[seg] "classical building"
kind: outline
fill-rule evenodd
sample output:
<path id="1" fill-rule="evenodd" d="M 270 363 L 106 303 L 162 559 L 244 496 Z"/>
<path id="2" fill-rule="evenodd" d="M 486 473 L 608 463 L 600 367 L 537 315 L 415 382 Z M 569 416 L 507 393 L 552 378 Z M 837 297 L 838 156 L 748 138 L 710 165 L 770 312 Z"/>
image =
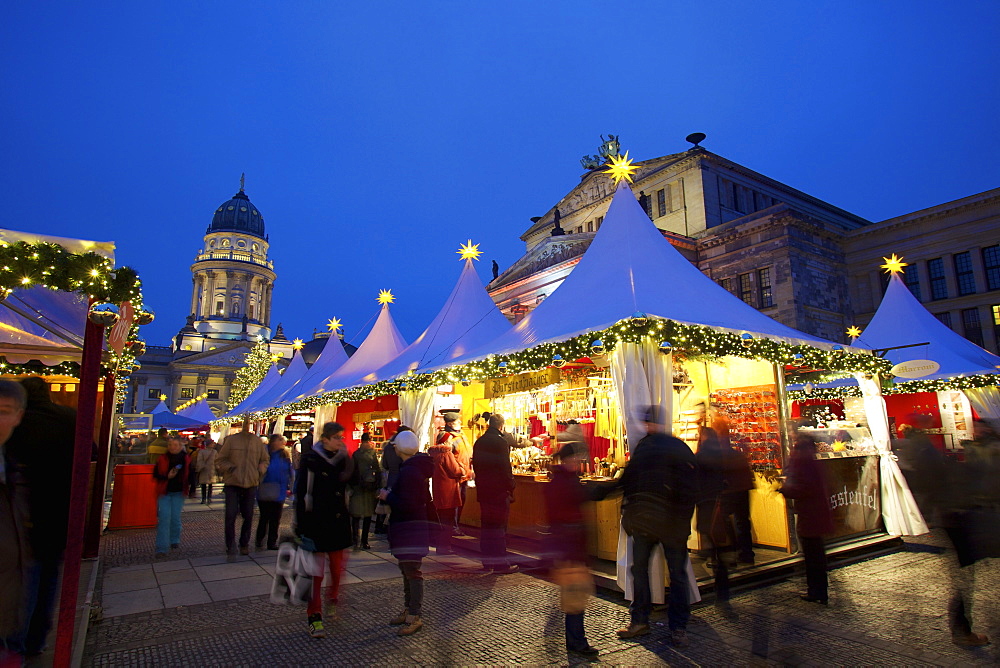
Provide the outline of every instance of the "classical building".
<path id="1" fill-rule="evenodd" d="M 192 294 L 187 322 L 174 338 L 172 346 L 148 346 L 146 354 L 139 358 L 141 368 L 131 376 L 125 411 L 144 412 L 155 406 L 163 394 L 170 409 L 204 394 L 217 414 L 224 413 L 230 386 L 248 351 L 260 340 L 268 340 L 271 353 L 281 360 L 291 360 L 294 344 L 284 334 L 279 323 L 272 338 L 271 322 L 273 285 L 277 277 L 272 261 L 268 259 L 269 239 L 265 232 L 264 216 L 245 194 L 242 177 L 240 191 L 218 207 L 205 233 L 203 246 L 192 265 Z"/>
<path id="2" fill-rule="evenodd" d="M 704 272 L 746 302 L 786 325 L 828 339 L 844 342 L 847 326 L 868 322 L 880 296 L 878 270 L 882 256 L 895 252 L 921 260 L 917 272 L 928 296 L 932 279 L 945 286 L 932 310 L 949 315 L 956 330 L 996 352 L 996 325 L 976 328 L 976 313 L 980 323 L 996 323 L 1000 315 L 1000 271 L 995 232 L 1000 213 L 997 190 L 879 223 L 869 221 L 696 146 L 687 151 L 639 162 L 632 189 L 654 224 L 675 247 Z M 610 180 L 594 167 L 583 174 L 579 183 L 521 235 L 527 253 L 487 285 L 491 296 L 508 318 L 516 322 L 551 293 L 575 266 L 602 223 L 613 193 Z"/>

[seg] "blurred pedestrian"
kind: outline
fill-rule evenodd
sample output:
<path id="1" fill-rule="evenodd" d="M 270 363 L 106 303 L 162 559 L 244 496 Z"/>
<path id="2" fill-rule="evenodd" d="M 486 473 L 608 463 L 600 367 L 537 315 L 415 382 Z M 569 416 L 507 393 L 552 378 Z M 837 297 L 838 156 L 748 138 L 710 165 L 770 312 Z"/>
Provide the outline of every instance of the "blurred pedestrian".
<path id="1" fill-rule="evenodd" d="M 21 665 L 21 656 L 24 652 L 24 628 L 28 621 L 25 586 L 30 568 L 30 550 L 28 545 L 29 503 L 28 485 L 24 468 L 12 455 L 6 445 L 14 429 L 20 422 L 24 414 L 26 403 L 25 389 L 19 384 L 8 380 L 0 380 L 0 665 Z"/>
<path id="2" fill-rule="evenodd" d="M 241 555 L 248 555 L 253 519 L 253 508 L 256 496 L 256 489 L 267 470 L 270 457 L 260 437 L 250 431 L 250 419 L 245 419 L 241 430 L 226 437 L 216 459 L 216 469 L 223 477 L 225 501 L 225 542 L 228 559 L 233 562 L 236 557 L 235 523 L 238 514 L 242 516 L 242 523 L 239 541 L 239 551 Z"/>
<path id="3" fill-rule="evenodd" d="M 684 442 L 664 432 L 662 410 L 656 405 L 644 409 L 643 418 L 646 434 L 636 445 L 621 476 L 613 485 L 623 489 L 622 526 L 633 539 L 633 562 L 631 568 L 633 579 L 634 599 L 630 607 L 630 624 L 617 632 L 618 638 L 627 639 L 648 634 L 652 600 L 649 576 L 649 560 L 657 543 L 662 545 L 669 573 L 668 624 L 672 645 L 682 647 L 687 644 L 686 628 L 690 615 L 690 603 L 687 542 L 690 532 L 691 520 L 699 493 L 698 467 L 695 455 Z"/>
<path id="4" fill-rule="evenodd" d="M 587 641 L 584 628 L 584 612 L 587 600 L 593 590 L 593 581 L 589 572 L 587 550 L 587 529 L 584 522 L 583 505 L 587 497 L 579 477 L 580 465 L 588 460 L 588 452 L 585 443 L 575 438 L 577 433 L 566 431 L 556 437 L 563 444 L 556 454 L 559 463 L 551 468 L 551 480 L 543 486 L 547 522 L 551 531 L 548 551 L 554 560 L 553 577 L 562 588 L 561 607 L 565 615 L 565 634 L 567 651 L 594 658 L 600 652 Z"/>
<path id="5" fill-rule="evenodd" d="M 397 559 L 404 581 L 404 610 L 390 621 L 390 625 L 400 626 L 397 635 L 406 636 L 416 633 L 422 626 L 421 618 L 424 584 L 421 569 L 422 559 L 429 552 L 429 513 L 433 511 L 428 481 L 432 474 L 433 464 L 428 454 L 418 452 L 419 445 L 417 437 L 412 431 L 397 433 L 395 440 L 395 451 L 401 460 L 398 477 L 392 490 L 380 490 L 379 497 L 389 503 L 392 509 L 392 521 L 389 528 L 390 551 Z"/>
<path id="6" fill-rule="evenodd" d="M 193 463 L 193 467 L 196 473 L 195 477 L 200 485 L 201 491 L 201 503 L 207 505 L 212 506 L 213 485 L 216 473 L 216 461 L 218 453 L 215 442 L 210 438 L 206 438 L 204 442 L 204 448 L 199 452 L 199 456 Z"/>
<path id="7" fill-rule="evenodd" d="M 321 596 L 323 574 L 314 577 L 312 595 L 307 610 L 310 637 L 325 638 L 324 618 L 329 621 L 336 617 L 341 574 L 346 564 L 346 550 L 352 545 L 351 528 L 346 497 L 348 483 L 353 473 L 353 461 L 344 443 L 344 427 L 334 421 L 323 424 L 319 442 L 314 444 L 311 450 L 302 454 L 296 486 L 296 531 L 304 548 L 315 553 L 317 560 L 324 560 L 329 564 L 330 581 L 324 605 Z"/>
<path id="8" fill-rule="evenodd" d="M 269 464 L 263 479 L 257 489 L 257 499 L 259 515 L 255 544 L 258 550 L 262 548 L 265 537 L 267 537 L 267 550 L 278 550 L 277 538 L 283 509 L 292 481 L 292 469 L 291 456 L 286 447 L 286 438 L 279 434 L 271 434 L 268 440 Z"/>
<path id="9" fill-rule="evenodd" d="M 506 538 L 510 509 L 514 494 L 514 479 L 510 461 L 510 445 L 503 432 L 505 422 L 502 415 L 494 413 L 490 416 L 487 430 L 474 442 L 472 462 L 476 477 L 477 499 L 480 505 L 481 519 L 481 554 L 483 569 L 501 575 L 517 572 L 520 566 L 509 562 L 506 546 Z"/>
<path id="10" fill-rule="evenodd" d="M 381 466 L 369 433 L 365 432 L 362 436 L 359 448 L 353 453 L 354 473 L 349 504 L 351 519 L 353 546 L 357 550 L 370 550 L 369 533 L 377 500 L 377 494 L 381 480 Z"/>
<path id="11" fill-rule="evenodd" d="M 713 571 L 716 606 L 725 616 L 732 616 L 729 600 L 730 594 L 728 572 L 729 567 L 727 549 L 730 537 L 726 529 L 727 520 L 723 512 L 723 497 L 726 490 L 726 464 L 728 440 L 724 443 L 718 432 L 710 426 L 714 415 L 704 404 L 700 404 L 701 414 L 699 418 L 699 435 L 696 456 L 699 474 L 700 498 L 696 507 L 696 527 L 700 536 L 702 547 L 709 555 L 706 565 Z"/>
<path id="12" fill-rule="evenodd" d="M 458 467 L 462 472 L 462 477 L 458 480 L 459 490 L 459 504 L 454 508 L 451 533 L 456 536 L 464 536 L 460 526 L 461 513 L 464 507 L 467 495 L 468 482 L 473 479 L 471 463 L 471 448 L 464 436 L 459 423 L 460 413 L 453 411 L 443 413 L 445 424 L 443 429 L 436 440 L 436 444 L 446 444 L 450 445 Z"/>
<path id="13" fill-rule="evenodd" d="M 192 472 L 197 470 L 197 462 L 199 454 L 203 448 L 203 439 L 197 435 L 189 440 L 186 446 L 190 460 Z M 186 492 L 188 498 L 195 498 L 195 493 L 199 483 L 197 475 L 190 475 Z"/>
<path id="14" fill-rule="evenodd" d="M 433 462 L 432 483 L 433 506 L 436 513 L 437 523 L 432 541 L 439 555 L 453 553 L 451 538 L 456 526 L 456 514 L 462 503 L 460 483 L 465 474 L 455 455 L 453 439 L 446 431 L 439 435 L 437 444 L 429 447 L 427 452 Z"/>
<path id="15" fill-rule="evenodd" d="M 23 653 L 29 657 L 42 653 L 51 623 L 60 570 L 66 543 L 75 438 L 76 411 L 72 408 L 56 404 L 50 398 L 48 383 L 42 378 L 32 375 L 19 381 L 26 393 L 26 406 L 21 422 L 13 431 L 5 447 L 14 459 L 22 466 L 28 491 L 30 524 L 28 539 L 30 547 L 29 576 L 26 582 L 27 624 L 21 636 Z"/>
<path id="16" fill-rule="evenodd" d="M 161 557 L 165 556 L 169 549 L 176 549 L 180 546 L 182 523 L 181 518 L 190 467 L 190 459 L 179 437 L 168 438 L 167 452 L 162 455 L 154 466 L 153 475 L 157 482 L 157 505 L 156 556 Z"/>
<path id="17" fill-rule="evenodd" d="M 158 429 L 156 438 L 148 443 L 146 449 L 147 463 L 155 465 L 162 454 L 166 453 L 168 443 L 167 441 L 169 433 L 167 429 L 162 427 Z"/>
<path id="18" fill-rule="evenodd" d="M 797 434 L 794 440 L 792 452 L 785 470 L 785 479 L 779 491 L 786 497 L 795 500 L 796 530 L 806 569 L 807 591 L 799 596 L 802 600 L 824 605 L 828 603 L 828 581 L 824 537 L 834 531 L 832 515 L 829 504 L 830 496 L 824 474 L 816 457 L 816 444 L 813 438 L 806 434 Z"/>
<path id="19" fill-rule="evenodd" d="M 412 432 L 411 428 L 405 425 L 400 425 L 392 439 L 384 444 L 380 461 L 383 472 L 383 488 L 391 490 L 399 474 L 399 468 L 401 464 L 401 459 L 396 453 L 394 444 L 397 437 L 403 433 Z M 387 534 L 387 523 L 391 514 L 391 508 L 386 502 L 378 503 L 375 534 Z"/>

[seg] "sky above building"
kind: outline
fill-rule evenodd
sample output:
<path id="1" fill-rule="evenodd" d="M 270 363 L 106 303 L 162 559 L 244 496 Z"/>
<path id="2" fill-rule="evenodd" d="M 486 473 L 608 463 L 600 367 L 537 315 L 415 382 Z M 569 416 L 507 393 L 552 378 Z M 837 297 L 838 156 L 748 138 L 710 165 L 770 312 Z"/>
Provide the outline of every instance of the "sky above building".
<path id="1" fill-rule="evenodd" d="M 7 3 L 0 27 L 0 228 L 117 242 L 117 263 L 136 267 L 158 320 L 142 330 L 149 344 L 165 345 L 185 322 L 191 299 L 190 267 L 215 209 L 237 191 L 244 171 L 248 196 L 264 215 L 276 272 L 272 328 L 281 321 L 289 337 L 309 338 L 333 316 L 344 320 L 346 340 L 358 345 L 377 315 L 379 289 L 394 291 L 393 316 L 408 342 L 436 315 L 461 272 L 458 246 L 471 238 L 485 253 L 477 269 L 485 284 L 494 258 L 503 270 L 524 254 L 520 234 L 580 180 L 582 155 L 596 153 L 601 134 L 616 133 L 632 158 L 642 160 L 687 150 L 686 134 L 705 132 L 704 148 L 874 222 L 1000 186 L 1000 75 L 1000 4 L 993 2 L 799 2 L 615 3 L 590 1 L 474 3 L 442 2 L 173 2 L 158 3 Z"/>

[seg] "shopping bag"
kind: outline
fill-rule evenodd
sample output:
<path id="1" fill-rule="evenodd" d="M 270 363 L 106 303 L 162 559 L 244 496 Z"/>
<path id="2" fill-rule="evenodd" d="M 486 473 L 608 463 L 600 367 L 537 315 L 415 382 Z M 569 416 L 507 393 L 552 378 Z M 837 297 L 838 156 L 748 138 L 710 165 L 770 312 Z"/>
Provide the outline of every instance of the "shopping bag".
<path id="1" fill-rule="evenodd" d="M 560 588 L 560 610 L 568 614 L 578 614 L 583 613 L 590 597 L 594 594 L 595 588 L 594 579 L 586 565 L 569 562 L 559 562 L 552 570 L 553 579 Z"/>
<path id="2" fill-rule="evenodd" d="M 313 582 L 313 578 L 323 576 L 324 555 L 311 552 L 292 542 L 285 542 L 280 544 L 276 561 L 275 573 L 270 595 L 270 601 L 275 604 L 307 605 L 311 599 Z"/>

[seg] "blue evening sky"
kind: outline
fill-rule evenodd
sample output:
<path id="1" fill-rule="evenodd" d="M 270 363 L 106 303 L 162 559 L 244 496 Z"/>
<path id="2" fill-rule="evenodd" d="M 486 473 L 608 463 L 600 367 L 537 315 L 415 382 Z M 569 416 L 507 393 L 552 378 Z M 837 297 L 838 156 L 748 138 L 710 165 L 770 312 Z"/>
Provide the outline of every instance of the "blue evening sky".
<path id="1" fill-rule="evenodd" d="M 247 172 L 246 193 L 264 215 L 277 272 L 272 327 L 282 322 L 289 337 L 308 338 L 333 315 L 345 320 L 347 339 L 357 343 L 376 312 L 378 290 L 390 287 L 398 297 L 392 313 L 407 340 L 413 340 L 439 310 L 461 269 L 456 250 L 469 237 L 486 251 L 478 273 L 488 281 L 491 258 L 506 268 L 524 253 L 519 235 L 580 179 L 579 157 L 595 152 L 602 133 L 617 133 L 632 157 L 642 160 L 687 149 L 686 134 L 706 132 L 705 148 L 874 222 L 1000 186 L 1000 3 L 994 2 L 559 2 L 194 2 L 7 2 L 0 17 L 0 227 L 117 242 L 117 262 L 137 268 L 158 321 L 142 330 L 149 343 L 165 345 L 184 323 L 190 303 L 190 266 L 215 209 L 237 191 L 240 172 Z"/>

